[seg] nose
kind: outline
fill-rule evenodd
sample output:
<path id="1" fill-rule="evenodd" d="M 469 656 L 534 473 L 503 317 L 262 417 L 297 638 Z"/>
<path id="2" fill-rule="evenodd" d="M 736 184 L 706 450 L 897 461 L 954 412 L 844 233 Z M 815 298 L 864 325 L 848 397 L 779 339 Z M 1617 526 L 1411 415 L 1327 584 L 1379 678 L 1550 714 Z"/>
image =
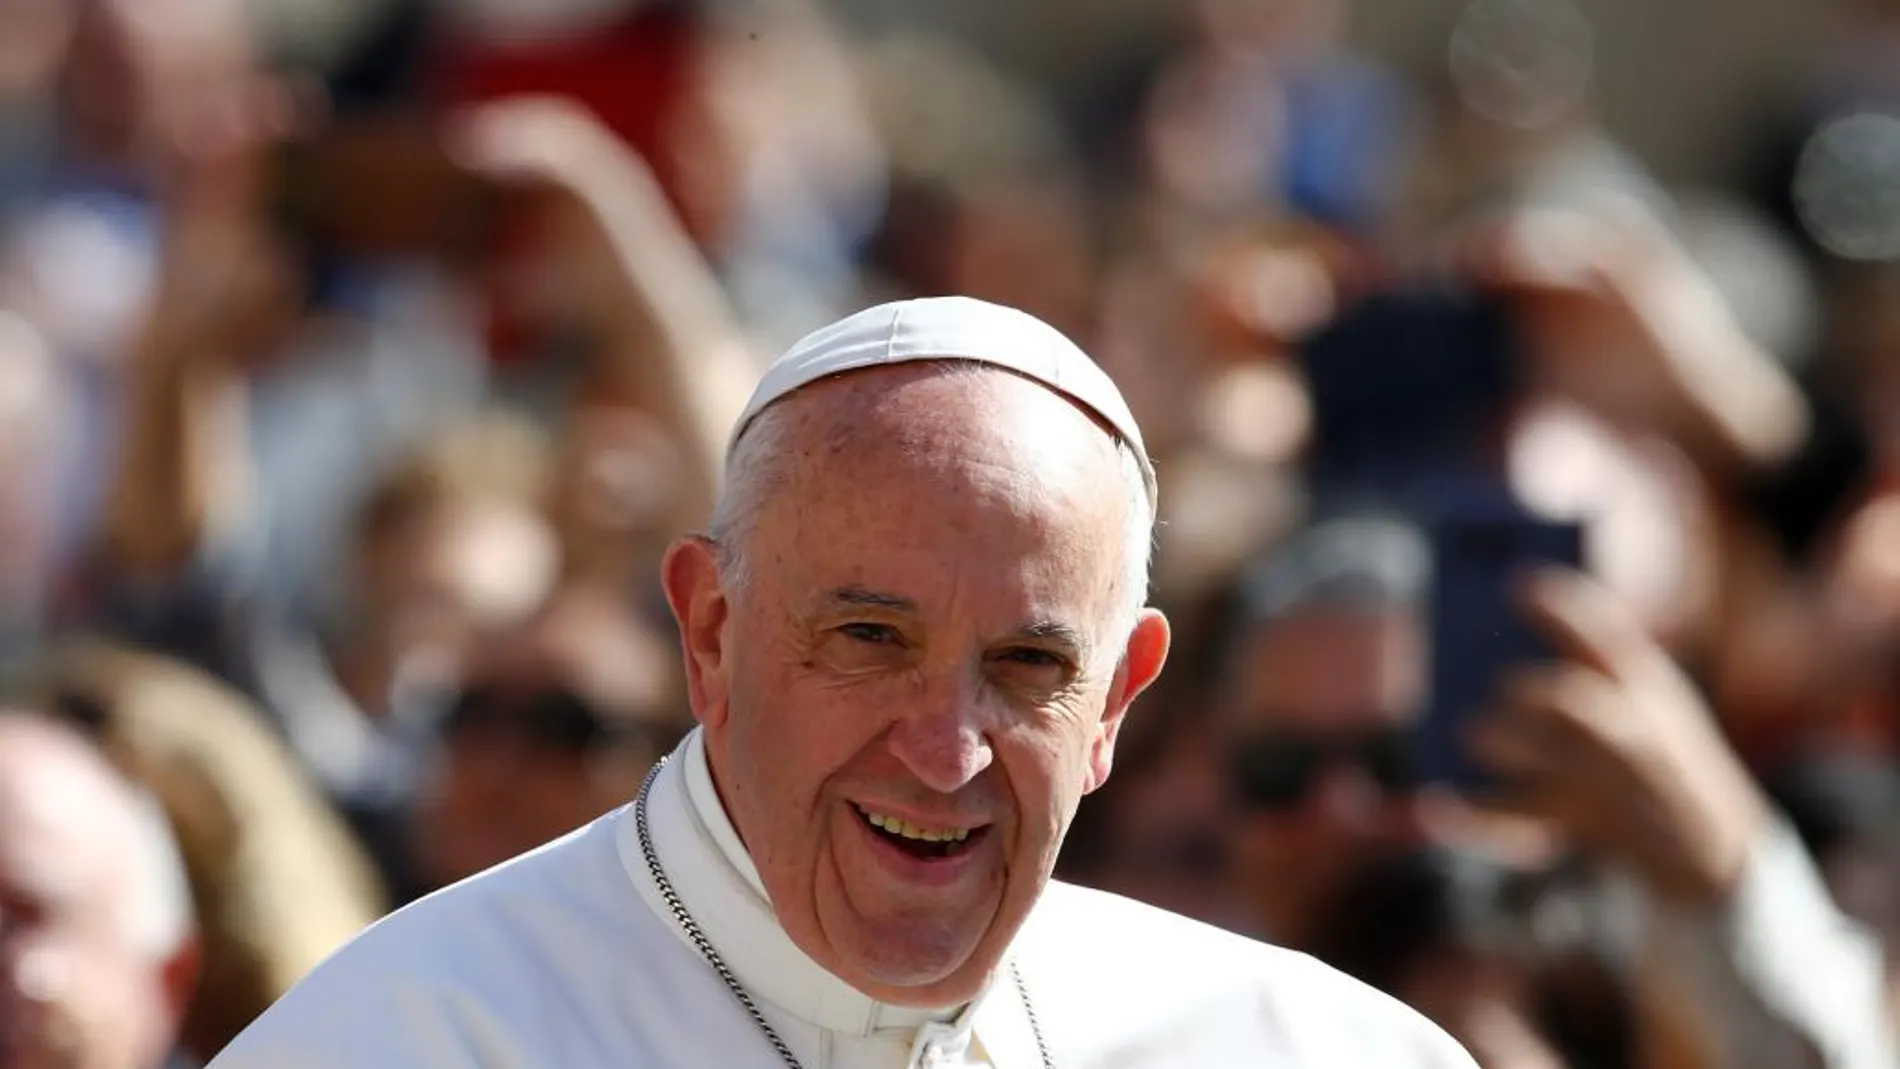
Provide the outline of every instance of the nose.
<path id="1" fill-rule="evenodd" d="M 984 729 L 985 720 L 973 687 L 933 681 L 917 690 L 914 706 L 893 725 L 887 740 L 891 752 L 924 786 L 946 795 L 966 786 L 990 766 L 994 756 Z"/>

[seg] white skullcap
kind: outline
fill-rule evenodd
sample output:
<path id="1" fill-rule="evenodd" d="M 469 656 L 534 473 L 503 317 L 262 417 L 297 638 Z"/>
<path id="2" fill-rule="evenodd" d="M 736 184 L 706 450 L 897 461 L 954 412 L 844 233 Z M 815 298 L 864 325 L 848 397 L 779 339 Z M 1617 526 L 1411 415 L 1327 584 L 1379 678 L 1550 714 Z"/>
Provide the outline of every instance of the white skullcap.
<path id="1" fill-rule="evenodd" d="M 845 372 L 909 362 L 947 360 L 975 362 L 1013 371 L 1047 387 L 1105 422 L 1139 461 L 1151 506 L 1158 500 L 1155 476 L 1134 417 L 1111 377 L 1072 341 L 1050 325 L 1022 311 L 966 297 L 942 297 L 910 300 L 874 306 L 813 332 L 790 347 L 767 370 L 736 425 L 730 442 L 735 445 L 756 416 L 772 403 L 805 386 Z"/>

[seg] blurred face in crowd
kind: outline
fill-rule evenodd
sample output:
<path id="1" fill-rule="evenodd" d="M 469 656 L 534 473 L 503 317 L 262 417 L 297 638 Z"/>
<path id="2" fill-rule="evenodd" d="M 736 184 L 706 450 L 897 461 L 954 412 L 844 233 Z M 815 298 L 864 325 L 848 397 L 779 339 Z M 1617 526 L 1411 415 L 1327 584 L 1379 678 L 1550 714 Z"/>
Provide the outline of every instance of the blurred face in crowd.
<path id="1" fill-rule="evenodd" d="M 527 688 L 517 691 L 495 688 L 465 694 L 444 731 L 439 779 L 423 804 L 416 842 L 431 886 L 445 886 L 559 838 L 632 798 L 642 775 L 663 752 L 659 734 L 645 732 L 594 706 L 586 697 L 560 688 Z"/>
<path id="2" fill-rule="evenodd" d="M 392 658 L 408 661 L 415 668 L 450 676 L 458 671 L 464 650 L 479 633 L 518 622 L 542 602 L 553 582 L 557 564 L 554 537 L 541 517 L 523 507 L 496 502 L 459 502 L 432 506 L 368 538 L 359 556 L 358 593 L 360 631 Z"/>
<path id="3" fill-rule="evenodd" d="M 1426 639 L 1420 620 L 1403 610 L 1316 606 L 1261 626 L 1243 640 L 1235 672 L 1222 701 L 1223 750 L 1230 755 L 1230 779 L 1240 811 L 1235 844 L 1237 875 L 1269 938 L 1297 943 L 1313 912 L 1348 871 L 1375 851 L 1416 841 L 1420 832 L 1415 789 L 1406 757 L 1407 731 L 1425 697 Z"/>
<path id="4" fill-rule="evenodd" d="M 648 768 L 677 740 L 683 718 L 673 712 L 677 666 L 658 638 L 633 621 L 559 610 L 499 636 L 483 648 L 475 676 L 447 716 L 436 780 L 421 805 L 416 832 L 425 877 L 437 887 L 470 876 L 557 838 L 630 799 Z"/>
<path id="5" fill-rule="evenodd" d="M 1045 388 L 1004 372 L 909 365 L 855 374 L 801 390 L 776 411 L 774 454 L 788 458 L 739 540 L 741 584 L 722 585 L 715 547 L 699 539 L 678 543 L 666 562 L 666 586 L 687 647 L 691 693 L 722 799 L 756 864 L 784 930 L 813 959 L 872 996 L 906 1005 L 954 1005 L 979 991 L 1046 883 L 1079 799 L 1106 780 L 1122 716 L 1165 659 L 1168 629 L 1158 612 L 1126 613 L 1125 481 L 1113 440 L 1079 410 Z"/>
<path id="6" fill-rule="evenodd" d="M 167 1054 L 193 978 L 186 954 L 155 946 L 144 922 L 153 907 L 141 899 L 155 884 L 140 868 L 153 853 L 141 847 L 130 794 L 108 766 L 80 740 L 18 714 L 0 715 L 0 1064 L 15 1069 L 154 1069 Z"/>

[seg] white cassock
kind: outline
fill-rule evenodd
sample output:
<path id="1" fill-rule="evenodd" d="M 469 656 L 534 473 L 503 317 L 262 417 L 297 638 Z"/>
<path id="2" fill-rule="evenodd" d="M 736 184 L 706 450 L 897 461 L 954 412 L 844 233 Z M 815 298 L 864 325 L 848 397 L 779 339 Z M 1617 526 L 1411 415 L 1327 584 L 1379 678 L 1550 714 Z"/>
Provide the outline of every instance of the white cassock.
<path id="1" fill-rule="evenodd" d="M 947 1069 L 960 1066 L 1039 1068 L 1038 1026 L 1057 1069 L 1175 1067 L 1313 1069 L 1470 1069 L 1472 1061 L 1458 1045 L 1414 1011 L 1306 956 L 1252 941 L 1130 900 L 1051 882 L 1009 951 L 1029 996 L 1027 1007 L 1007 969 L 974 1004 L 933 1012 L 878 1003 L 826 972 L 784 934 L 713 788 L 699 733 L 694 731 L 654 781 L 649 801 L 652 840 L 661 865 L 690 913 L 805 1069 Z M 760 1029 L 682 931 L 651 878 L 629 805 L 535 852 L 417 902 L 362 933 L 259 1019 L 211 1064 L 211 1069 L 770 1069 L 783 1064 Z"/>

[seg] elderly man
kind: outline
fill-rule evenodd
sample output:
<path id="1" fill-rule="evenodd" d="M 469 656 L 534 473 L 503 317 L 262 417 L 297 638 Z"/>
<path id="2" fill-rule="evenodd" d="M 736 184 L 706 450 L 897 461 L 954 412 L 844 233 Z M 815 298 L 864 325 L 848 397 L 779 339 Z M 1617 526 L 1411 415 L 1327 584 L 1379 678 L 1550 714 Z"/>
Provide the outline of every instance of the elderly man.
<path id="1" fill-rule="evenodd" d="M 634 802 L 564 839 L 398 912 L 318 970 L 214 1061 L 215 1069 L 413 1067 L 917 1066 L 1470 1066 L 1468 1056 L 1423 1018 L 1309 959 L 1127 901 L 1050 881 L 1055 855 L 1080 799 L 1107 779 L 1122 717 L 1163 666 L 1170 634 L 1163 616 L 1144 606 L 1155 487 L 1138 429 L 1108 377 L 1058 332 L 1021 312 L 954 297 L 878 306 L 804 338 L 768 372 L 737 427 L 711 535 L 677 542 L 662 576 L 680 627 L 696 730 L 650 777 Z"/>
<path id="2" fill-rule="evenodd" d="M 78 1069 L 156 1069 L 166 1063 L 195 983 L 197 959 L 189 892 L 170 829 L 157 805 L 134 789 L 83 739 L 48 720 L 17 712 L 0 712 L 0 1032 L 0 1066 Z"/>

